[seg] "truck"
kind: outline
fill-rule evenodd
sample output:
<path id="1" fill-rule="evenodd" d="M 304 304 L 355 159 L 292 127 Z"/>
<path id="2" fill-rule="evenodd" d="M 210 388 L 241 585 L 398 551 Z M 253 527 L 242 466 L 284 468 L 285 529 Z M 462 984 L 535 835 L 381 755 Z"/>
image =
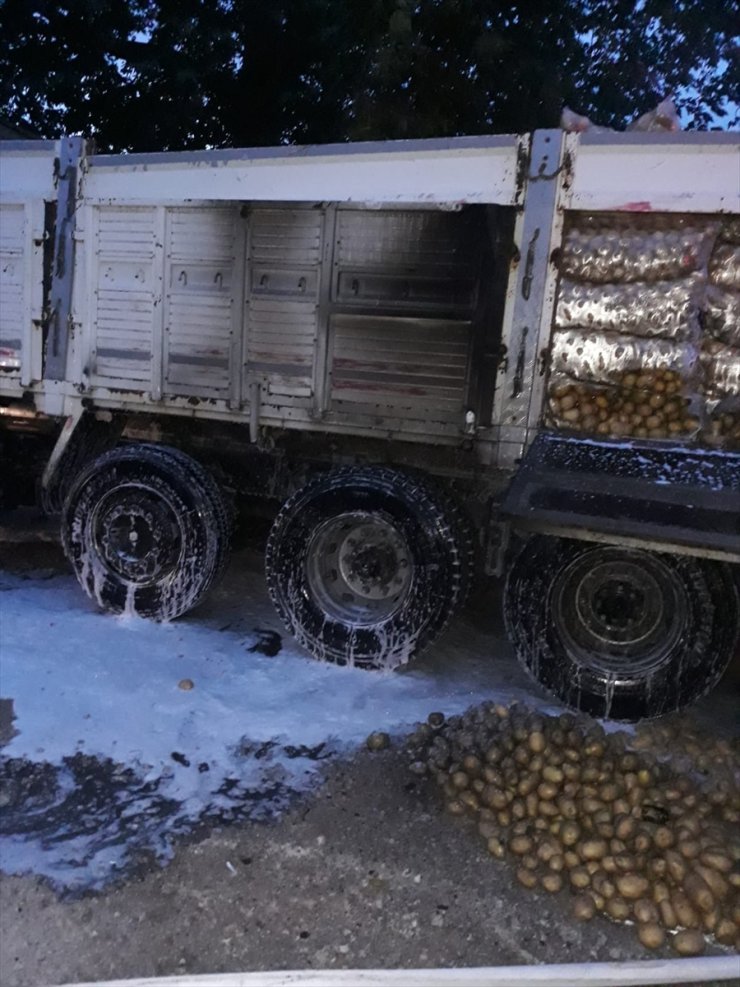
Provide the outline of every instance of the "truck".
<path id="1" fill-rule="evenodd" d="M 598 717 L 632 721 L 685 707 L 714 687 L 737 652 L 740 623 L 740 140 L 733 133 L 567 133 L 546 129 L 531 134 L 313 146 L 98 155 L 82 137 L 4 142 L 0 155 L 0 433 L 4 505 L 35 503 L 60 518 L 62 545 L 83 590 L 104 610 L 170 621 L 197 606 L 226 566 L 234 520 L 272 519 L 264 557 L 267 585 L 278 614 L 298 642 L 319 660 L 389 670 L 419 655 L 461 607 L 472 584 L 496 601 L 500 580 L 506 629 L 527 672 L 564 704 Z"/>

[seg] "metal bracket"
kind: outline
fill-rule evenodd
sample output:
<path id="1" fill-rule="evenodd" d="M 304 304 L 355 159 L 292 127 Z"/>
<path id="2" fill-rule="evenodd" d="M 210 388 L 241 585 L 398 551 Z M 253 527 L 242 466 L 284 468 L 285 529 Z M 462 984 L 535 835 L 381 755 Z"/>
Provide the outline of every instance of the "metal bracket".
<path id="1" fill-rule="evenodd" d="M 50 298 L 50 316 L 45 357 L 44 376 L 51 380 L 65 380 L 68 345 L 72 324 L 72 297 L 74 277 L 74 265 L 76 212 L 78 175 L 85 152 L 85 140 L 80 137 L 63 138 L 60 143 L 59 174 L 57 186 L 57 203 L 56 226 Z"/>

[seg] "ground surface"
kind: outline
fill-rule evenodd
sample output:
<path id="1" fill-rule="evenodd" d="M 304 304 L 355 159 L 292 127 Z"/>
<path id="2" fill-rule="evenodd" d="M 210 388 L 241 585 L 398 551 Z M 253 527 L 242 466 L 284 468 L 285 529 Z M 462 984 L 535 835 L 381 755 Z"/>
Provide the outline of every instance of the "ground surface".
<path id="1" fill-rule="evenodd" d="M 383 676 L 317 665 L 286 640 L 267 600 L 255 547 L 239 552 L 223 585 L 195 615 L 167 627 L 101 616 L 70 580 L 55 545 L 5 544 L 1 549 L 2 679 L 0 713 L 2 831 L 0 837 L 0 982 L 5 987 L 176 973 L 307 967 L 445 966 L 622 959 L 646 956 L 630 929 L 599 920 L 580 926 L 570 916 L 567 896 L 532 893 L 515 884 L 511 866 L 491 859 L 466 823 L 441 814 L 436 792 L 410 774 L 399 743 L 378 755 L 362 751 L 362 739 L 373 729 L 388 729 L 396 736 L 435 708 L 451 713 L 486 698 L 523 699 L 546 708 L 549 704 L 515 664 L 490 598 L 467 610 L 423 661 L 406 672 Z M 698 711 L 720 731 L 730 730 L 735 697 L 723 688 Z"/>

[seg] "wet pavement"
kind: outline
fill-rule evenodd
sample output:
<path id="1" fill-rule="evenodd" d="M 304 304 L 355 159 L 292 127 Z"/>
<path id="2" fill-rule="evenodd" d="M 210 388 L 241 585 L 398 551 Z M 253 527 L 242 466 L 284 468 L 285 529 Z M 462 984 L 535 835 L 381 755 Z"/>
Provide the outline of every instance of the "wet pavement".
<path id="1" fill-rule="evenodd" d="M 373 729 L 385 729 L 400 735 L 435 708 L 455 713 L 486 697 L 550 702 L 537 696 L 502 637 L 498 613 L 489 606 L 468 610 L 427 654 L 400 672 L 376 673 L 325 665 L 310 658 L 286 635 L 267 597 L 258 549 L 238 551 L 224 581 L 194 614 L 168 625 L 101 614 L 76 585 L 57 546 L 38 544 L 0 548 L 0 595 L 4 624 L 0 775 L 0 864 L 6 873 L 39 873 L 61 894 L 78 894 L 121 881 L 145 862 L 170 860 L 178 840 L 218 824 L 273 818 L 319 784 L 330 760 L 353 753 Z"/>

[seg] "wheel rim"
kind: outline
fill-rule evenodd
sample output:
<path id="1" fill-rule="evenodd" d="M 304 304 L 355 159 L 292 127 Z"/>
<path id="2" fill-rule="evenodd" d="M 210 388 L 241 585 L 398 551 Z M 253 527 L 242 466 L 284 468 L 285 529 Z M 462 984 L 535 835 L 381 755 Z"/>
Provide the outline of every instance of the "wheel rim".
<path id="1" fill-rule="evenodd" d="M 668 660 L 684 629 L 689 604 L 682 582 L 672 569 L 657 557 L 641 553 L 607 547 L 585 552 L 568 565 L 555 580 L 552 592 L 553 623 L 578 664 L 616 679 L 647 675 Z"/>
<path id="2" fill-rule="evenodd" d="M 362 512 L 347 512 L 325 522 L 314 532 L 307 550 L 306 573 L 309 588 L 322 610 L 331 618 L 356 626 L 366 626 L 386 620 L 399 610 L 410 589 L 413 577 L 413 560 L 407 543 L 401 532 L 389 519 L 377 514 Z"/>
<path id="3" fill-rule="evenodd" d="M 105 566 L 119 577 L 136 584 L 148 584 L 156 582 L 176 570 L 182 553 L 183 537 L 177 513 L 173 506 L 160 492 L 144 486 L 132 485 L 117 488 L 101 499 L 94 512 L 91 521 L 93 548 Z"/>

